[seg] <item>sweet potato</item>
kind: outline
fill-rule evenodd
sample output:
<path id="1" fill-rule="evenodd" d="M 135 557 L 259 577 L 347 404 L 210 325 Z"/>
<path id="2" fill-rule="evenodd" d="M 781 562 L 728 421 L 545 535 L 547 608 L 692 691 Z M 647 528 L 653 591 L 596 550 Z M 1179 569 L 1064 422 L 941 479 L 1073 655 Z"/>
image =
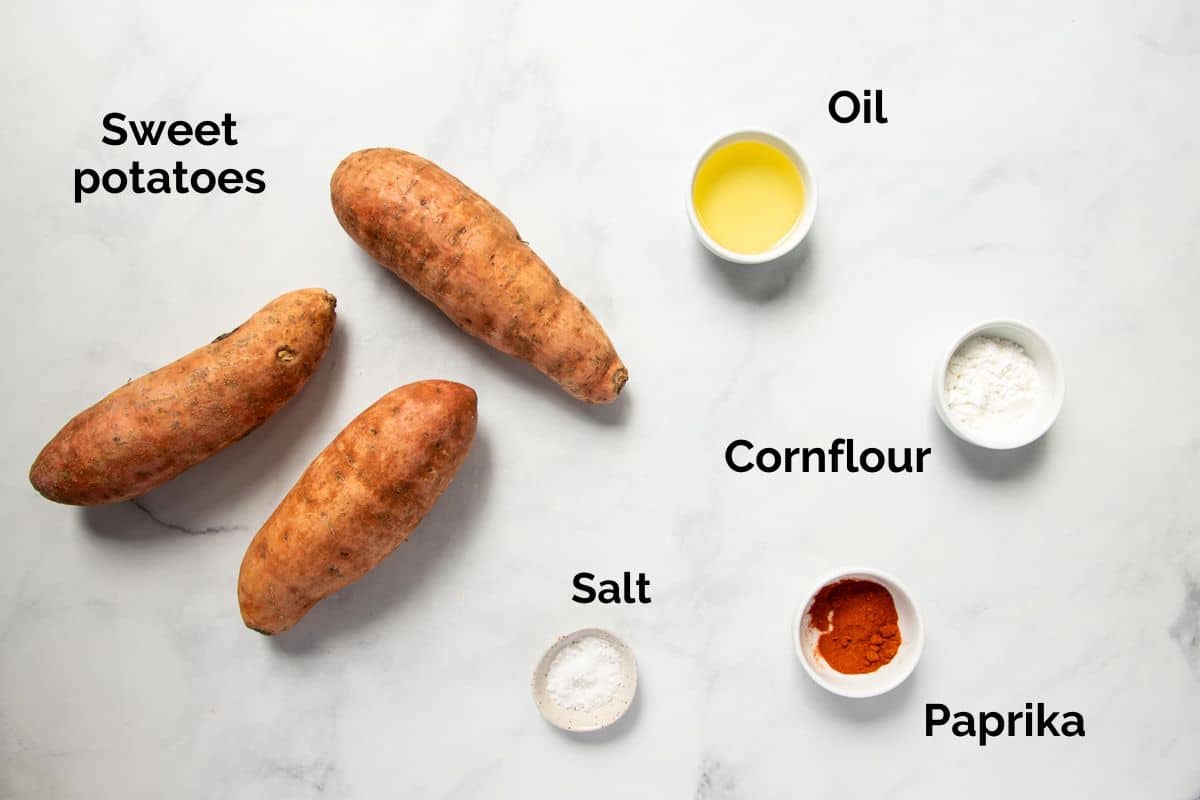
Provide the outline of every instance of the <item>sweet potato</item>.
<path id="1" fill-rule="evenodd" d="M 476 429 L 477 401 L 475 390 L 454 382 L 431 380 L 409 384 L 385 395 L 356 418 L 319 454 L 252 540 L 243 559 L 238 582 L 238 600 L 245 625 L 263 634 L 276 634 L 294 625 L 320 600 L 359 579 L 407 539 L 452 480 L 470 450 Z"/>
<path id="2" fill-rule="evenodd" d="M 529 362 L 577 398 L 594 403 L 609 403 L 617 398 L 629 376 L 606 333 L 585 305 L 563 285 L 518 233 L 512 222 L 486 200 L 430 161 L 403 150 L 380 148 L 356 152 L 343 159 L 331 178 L 331 201 L 337 218 L 350 237 L 377 260 L 441 309 L 456 325 L 499 350 Z"/>
<path id="3" fill-rule="evenodd" d="M 127 383 L 69 421 L 39 454 L 30 471 L 30 482 L 46 499 L 76 505 L 97 505 L 130 499 L 161 485 L 251 432 L 276 412 L 306 384 L 328 347 L 335 321 L 335 297 L 322 289 L 305 289 L 285 294 L 265 306 L 239 327 L 174 362 Z"/>

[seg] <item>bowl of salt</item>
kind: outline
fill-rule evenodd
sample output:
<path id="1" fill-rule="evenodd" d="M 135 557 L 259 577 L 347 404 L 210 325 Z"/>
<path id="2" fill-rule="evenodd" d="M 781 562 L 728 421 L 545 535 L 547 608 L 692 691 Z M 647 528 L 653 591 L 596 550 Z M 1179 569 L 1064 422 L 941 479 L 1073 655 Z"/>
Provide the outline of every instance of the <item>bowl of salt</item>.
<path id="1" fill-rule="evenodd" d="M 543 717 L 554 726 L 571 732 L 591 732 L 607 727 L 622 717 L 634 699 L 637 686 L 637 666 L 632 652 L 626 644 L 611 632 L 597 628 L 585 628 L 561 637 L 542 655 L 533 673 L 532 688 L 534 701 Z"/>

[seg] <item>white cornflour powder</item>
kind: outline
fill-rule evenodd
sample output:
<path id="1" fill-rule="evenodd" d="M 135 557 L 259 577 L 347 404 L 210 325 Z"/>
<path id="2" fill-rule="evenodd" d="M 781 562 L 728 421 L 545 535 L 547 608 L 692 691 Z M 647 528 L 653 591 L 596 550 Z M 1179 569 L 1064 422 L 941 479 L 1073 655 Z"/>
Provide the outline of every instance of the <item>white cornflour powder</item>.
<path id="1" fill-rule="evenodd" d="M 951 357 L 944 379 L 944 392 L 951 416 L 964 427 L 980 433 L 999 432 L 1011 428 L 1025 419 L 1033 409 L 1041 387 L 1036 365 L 1020 345 L 1008 339 L 986 336 L 976 336 L 964 343 Z"/>
<path id="2" fill-rule="evenodd" d="M 551 699 L 558 705 L 566 709 L 582 711 L 593 711 L 605 705 L 612 700 L 621 685 L 621 660 L 619 651 L 609 642 L 596 636 L 586 636 L 563 647 L 552 661 L 547 672 L 546 688 Z"/>

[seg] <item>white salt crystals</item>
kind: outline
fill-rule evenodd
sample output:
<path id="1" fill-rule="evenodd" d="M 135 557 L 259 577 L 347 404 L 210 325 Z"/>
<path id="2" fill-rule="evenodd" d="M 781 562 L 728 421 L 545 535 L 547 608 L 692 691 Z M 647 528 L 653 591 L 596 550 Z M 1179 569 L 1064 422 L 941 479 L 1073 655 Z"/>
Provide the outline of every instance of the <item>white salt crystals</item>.
<path id="1" fill-rule="evenodd" d="M 564 646 L 551 661 L 546 675 L 546 691 L 552 701 L 561 708 L 578 711 L 593 711 L 610 703 L 617 694 L 622 685 L 621 666 L 621 654 L 615 646 L 599 636 L 587 635 Z"/>

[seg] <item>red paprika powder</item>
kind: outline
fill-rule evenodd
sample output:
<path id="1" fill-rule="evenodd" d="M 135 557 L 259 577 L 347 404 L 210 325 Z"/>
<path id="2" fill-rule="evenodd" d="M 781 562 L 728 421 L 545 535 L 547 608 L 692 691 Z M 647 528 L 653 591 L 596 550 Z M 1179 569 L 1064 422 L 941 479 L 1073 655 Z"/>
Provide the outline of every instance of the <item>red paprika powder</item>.
<path id="1" fill-rule="evenodd" d="M 809 624 L 822 633 L 817 644 L 817 650 L 827 663 L 838 672 L 852 674 L 873 672 L 891 660 L 896 654 L 901 643 L 897 612 L 891 594 L 884 586 L 869 580 L 847 579 L 827 585 L 818 592 L 811 607 Z"/>

